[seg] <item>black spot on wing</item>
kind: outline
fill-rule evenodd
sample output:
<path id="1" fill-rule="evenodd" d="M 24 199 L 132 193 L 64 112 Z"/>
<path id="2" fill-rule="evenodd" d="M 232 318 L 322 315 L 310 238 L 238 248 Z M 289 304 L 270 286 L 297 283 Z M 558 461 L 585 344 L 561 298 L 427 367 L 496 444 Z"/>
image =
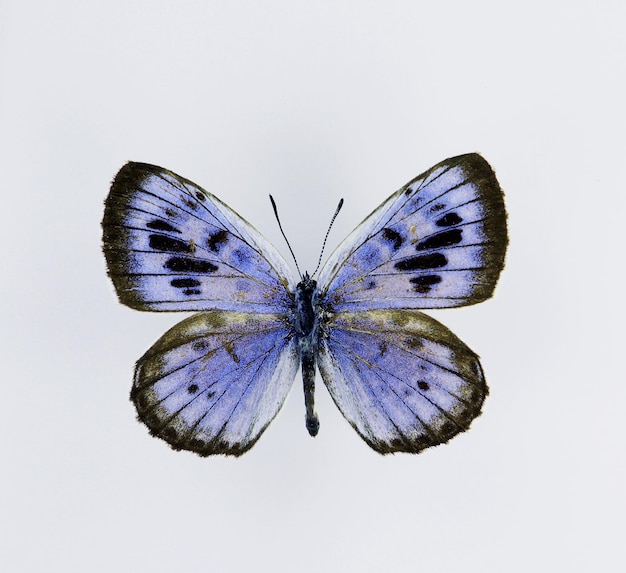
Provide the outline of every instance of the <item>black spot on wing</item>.
<path id="1" fill-rule="evenodd" d="M 208 342 L 204 340 L 200 340 L 195 342 L 194 342 L 192 346 L 192 349 L 197 352 L 202 352 L 206 351 L 209 347 L 210 346 Z"/>
<path id="2" fill-rule="evenodd" d="M 447 227 L 451 226 L 456 225 L 462 222 L 463 220 L 457 213 L 453 212 L 448 213 L 436 221 L 436 225 L 440 227 Z"/>
<path id="3" fill-rule="evenodd" d="M 195 195 L 198 200 L 202 202 L 204 202 L 206 201 L 206 197 L 203 192 L 197 191 L 196 191 Z"/>
<path id="4" fill-rule="evenodd" d="M 149 246 L 155 250 L 171 252 L 186 252 L 188 253 L 192 251 L 191 245 L 184 241 L 163 235 L 151 234 L 149 237 Z"/>
<path id="5" fill-rule="evenodd" d="M 198 204 L 186 197 L 182 197 L 182 202 L 192 210 L 194 210 L 194 211 L 198 209 Z"/>
<path id="6" fill-rule="evenodd" d="M 224 230 L 221 230 L 209 236 L 207 243 L 210 250 L 216 253 L 220 251 L 221 247 L 228 242 L 228 232 Z"/>
<path id="7" fill-rule="evenodd" d="M 414 291 L 424 294 L 430 292 L 433 286 L 441 282 L 442 280 L 441 276 L 437 275 L 426 275 L 422 276 L 416 277 L 410 279 L 410 282 L 414 285 L 413 288 Z"/>
<path id="8" fill-rule="evenodd" d="M 430 208 L 430 212 L 433 213 L 439 212 L 445 208 L 445 204 L 439 203 L 437 203 Z"/>
<path id="9" fill-rule="evenodd" d="M 193 394 L 197 392 L 198 390 L 198 385 L 194 384 L 190 384 L 192 385 L 188 386 L 188 392 L 191 394 Z"/>
<path id="10" fill-rule="evenodd" d="M 159 219 L 155 219 L 147 223 L 147 227 L 154 230 L 167 231 L 176 233 L 180 233 L 180 230 L 176 228 L 167 222 Z"/>
<path id="11" fill-rule="evenodd" d="M 218 270 L 217 266 L 208 261 L 182 257 L 172 257 L 163 265 L 169 270 L 176 272 L 207 274 Z"/>
<path id="12" fill-rule="evenodd" d="M 391 243 L 392 243 L 392 247 L 393 251 L 397 251 L 402 245 L 405 241 L 401 234 L 394 230 L 390 228 L 384 228 L 382 231 L 382 235 L 383 239 Z"/>
<path id="13" fill-rule="evenodd" d="M 429 390 L 429 384 L 426 382 L 421 380 L 417 382 L 417 385 L 419 389 L 425 391 Z"/>
<path id="14" fill-rule="evenodd" d="M 174 279 L 170 282 L 172 286 L 178 288 L 188 288 L 200 286 L 201 283 L 197 279 L 186 278 L 184 279 Z"/>
<path id="15" fill-rule="evenodd" d="M 453 229 L 444 231 L 431 236 L 416 245 L 416 251 L 442 248 L 460 243 L 462 240 L 462 229 Z"/>
<path id="16" fill-rule="evenodd" d="M 434 268 L 440 268 L 446 266 L 448 262 L 446 257 L 440 253 L 432 253 L 434 254 L 416 256 L 400 261 L 394 265 L 397 269 L 402 271 L 423 270 Z"/>
<path id="17" fill-rule="evenodd" d="M 409 336 L 405 339 L 405 343 L 409 348 L 420 351 L 424 348 L 424 338 L 417 336 Z"/>

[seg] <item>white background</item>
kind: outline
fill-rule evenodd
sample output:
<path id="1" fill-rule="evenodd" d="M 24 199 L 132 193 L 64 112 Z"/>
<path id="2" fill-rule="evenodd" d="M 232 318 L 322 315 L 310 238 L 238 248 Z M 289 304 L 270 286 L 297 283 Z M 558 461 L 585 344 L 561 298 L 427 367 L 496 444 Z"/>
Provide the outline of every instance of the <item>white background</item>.
<path id="1" fill-rule="evenodd" d="M 0 2 L 0 167 L 1 219 L 0 570 L 11 572 L 266 572 L 619 571 L 624 567 L 625 458 L 624 279 L 626 14 L 623 1 L 434 2 L 312 1 L 218 2 L 18 1 Z M 300 379 L 277 419 L 254 448 L 240 459 L 207 459 L 172 451 L 137 422 L 128 396 L 134 361 L 182 315 L 139 313 L 119 305 L 107 275 L 100 246 L 103 201 L 115 172 L 129 159 L 165 166 L 219 195 L 286 253 L 266 196 L 274 194 L 301 266 L 312 271 L 330 217 L 340 196 L 347 201 L 328 242 L 331 249 L 392 191 L 442 159 L 471 151 L 480 151 L 495 168 L 506 194 L 511 241 L 505 270 L 493 299 L 478 306 L 432 313 L 480 354 L 492 393 L 470 432 L 421 455 L 380 456 L 368 448 L 339 414 L 320 381 L 317 400 L 322 427 L 315 441 L 306 435 Z"/>

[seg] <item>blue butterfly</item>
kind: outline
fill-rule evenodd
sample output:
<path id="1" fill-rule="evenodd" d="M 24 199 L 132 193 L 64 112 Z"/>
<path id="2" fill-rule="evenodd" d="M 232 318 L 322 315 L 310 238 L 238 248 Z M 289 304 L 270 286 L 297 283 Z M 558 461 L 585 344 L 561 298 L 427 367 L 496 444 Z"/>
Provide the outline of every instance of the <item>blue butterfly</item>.
<path id="1" fill-rule="evenodd" d="M 171 328 L 137 361 L 131 395 L 141 421 L 176 450 L 188 449 L 202 456 L 222 454 L 239 456 L 252 447 L 281 408 L 301 364 L 302 368 L 308 433 L 315 437 L 320 427 L 313 403 L 316 366 L 341 413 L 368 444 L 379 453 L 419 452 L 464 432 L 479 413 L 488 391 L 478 357 L 446 327 L 415 309 L 456 307 L 478 303 L 491 296 L 503 265 L 507 243 L 506 216 L 502 191 L 489 164 L 477 153 L 444 160 L 397 191 L 368 216 L 339 246 L 324 265 L 316 281 L 306 273 L 296 282 L 283 257 L 256 229 L 216 197 L 191 182 L 163 168 L 129 161 L 117 174 L 104 207 L 103 245 L 108 271 L 121 302 L 135 309 L 154 311 L 201 311 Z"/>

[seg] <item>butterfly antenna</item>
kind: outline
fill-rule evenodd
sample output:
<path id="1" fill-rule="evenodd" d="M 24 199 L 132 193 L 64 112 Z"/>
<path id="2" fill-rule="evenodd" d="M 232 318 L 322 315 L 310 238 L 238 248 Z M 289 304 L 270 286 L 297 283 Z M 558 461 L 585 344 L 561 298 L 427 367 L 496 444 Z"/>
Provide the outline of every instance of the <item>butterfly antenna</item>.
<path id="1" fill-rule="evenodd" d="M 289 242 L 283 230 L 278 213 L 277 207 L 275 202 L 271 194 L 269 196 L 279 228 L 283 237 L 285 240 L 294 261 L 296 268 L 301 279 L 302 279 L 302 275 L 299 268 L 295 255 Z"/>
<path id="2" fill-rule="evenodd" d="M 328 237 L 334 222 L 338 215 L 342 207 L 344 202 L 343 197 L 340 201 L 332 218 L 325 236 L 322 247 L 319 257 L 317 265 L 315 269 L 311 276 L 314 276 L 317 272 L 320 266 Z"/>

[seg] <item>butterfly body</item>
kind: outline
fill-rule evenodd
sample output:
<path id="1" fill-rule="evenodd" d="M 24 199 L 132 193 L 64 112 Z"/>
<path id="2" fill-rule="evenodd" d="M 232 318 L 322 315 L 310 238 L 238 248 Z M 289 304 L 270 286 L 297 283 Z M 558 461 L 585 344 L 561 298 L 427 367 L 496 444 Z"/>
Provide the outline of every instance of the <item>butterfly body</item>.
<path id="1" fill-rule="evenodd" d="M 471 154 L 446 160 L 405 185 L 374 210 L 332 254 L 315 279 L 306 274 L 296 283 L 283 257 L 256 229 L 214 196 L 184 178 L 156 166 L 130 162 L 116 175 L 105 207 L 103 244 L 110 276 L 123 303 L 140 310 L 201 311 L 170 329 L 137 363 L 131 396 L 141 421 L 174 448 L 190 450 L 202 455 L 244 453 L 254 444 L 282 406 L 299 367 L 302 371 L 308 434 L 315 436 L 320 428 L 314 404 L 316 369 L 345 418 L 371 447 L 381 453 L 418 452 L 463 432 L 480 412 L 488 389 L 477 356 L 445 327 L 417 309 L 443 308 L 474 304 L 491 296 L 503 264 L 507 241 L 503 196 L 493 172 L 482 156 Z"/>
<path id="2" fill-rule="evenodd" d="M 301 364 L 306 413 L 306 428 L 311 436 L 316 436 L 319 430 L 319 420 L 315 412 L 314 405 L 315 378 L 317 351 L 319 347 L 320 319 L 324 315 L 318 305 L 317 294 L 317 284 L 306 272 L 302 281 L 297 284 L 293 317 L 293 325 L 298 344 L 298 351 Z"/>

